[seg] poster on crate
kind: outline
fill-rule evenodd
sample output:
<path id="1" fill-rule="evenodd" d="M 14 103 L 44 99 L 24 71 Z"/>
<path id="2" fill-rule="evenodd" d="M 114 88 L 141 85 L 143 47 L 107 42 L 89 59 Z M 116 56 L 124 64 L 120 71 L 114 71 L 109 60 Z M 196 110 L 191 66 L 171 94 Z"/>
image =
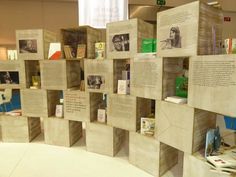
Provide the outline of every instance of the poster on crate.
<path id="1" fill-rule="evenodd" d="M 110 52 L 116 51 L 115 52 L 129 51 L 130 49 L 130 38 L 129 33 L 124 33 L 126 34 L 118 34 L 112 35 L 110 36 L 110 40 L 109 45 L 110 43 L 109 49 L 110 47 Z"/>
<path id="2" fill-rule="evenodd" d="M 19 40 L 19 53 L 37 53 L 37 40 L 35 39 L 28 39 L 24 40 Z"/>
<path id="3" fill-rule="evenodd" d="M 100 75 L 90 75 L 87 77 L 87 81 L 88 89 L 104 89 L 105 87 L 105 77 Z"/>

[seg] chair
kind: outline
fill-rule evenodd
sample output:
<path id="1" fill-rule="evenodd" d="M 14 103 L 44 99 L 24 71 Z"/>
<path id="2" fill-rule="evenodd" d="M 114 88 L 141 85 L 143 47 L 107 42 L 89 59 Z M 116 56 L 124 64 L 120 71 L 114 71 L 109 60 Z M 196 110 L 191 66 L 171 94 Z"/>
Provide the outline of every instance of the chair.
<path id="1" fill-rule="evenodd" d="M 7 111 L 6 106 L 8 104 L 10 104 L 12 110 L 13 106 L 11 102 L 12 96 L 12 89 L 5 89 L 4 92 L 0 92 L 0 103 L 2 111 L 3 113 L 5 109 L 5 113 Z"/>

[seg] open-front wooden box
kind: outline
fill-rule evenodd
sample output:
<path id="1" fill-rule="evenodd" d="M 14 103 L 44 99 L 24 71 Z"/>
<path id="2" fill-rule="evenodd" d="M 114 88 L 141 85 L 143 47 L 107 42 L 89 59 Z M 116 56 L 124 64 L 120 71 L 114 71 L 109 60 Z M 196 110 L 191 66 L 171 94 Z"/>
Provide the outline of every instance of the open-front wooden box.
<path id="1" fill-rule="evenodd" d="M 21 66 L 19 61 L 0 61 L 0 89 L 7 89 L 5 88 L 17 89 L 22 88 L 20 87 L 24 85 L 24 79 L 20 73 L 25 71 L 21 70 Z"/>
<path id="2" fill-rule="evenodd" d="M 131 95 L 150 99 L 156 99 L 160 100 L 162 96 L 162 83 L 161 85 L 162 79 L 162 73 L 163 59 L 161 58 L 148 58 L 144 57 L 146 58 L 134 58 L 134 60 L 131 60 L 131 78 L 130 91 Z"/>
<path id="3" fill-rule="evenodd" d="M 111 156 L 115 156 L 117 153 L 121 148 L 121 146 L 124 141 L 125 135 L 125 131 L 111 126 L 98 123 L 87 123 L 86 126 L 86 143 L 87 151 L 94 152 L 99 154 Z"/>
<path id="4" fill-rule="evenodd" d="M 222 11 L 216 8 L 210 6 L 200 1 L 195 2 L 191 3 L 157 13 L 157 53 L 159 57 L 177 57 L 202 55 L 217 54 L 221 53 L 222 32 L 223 16 Z"/>
<path id="5" fill-rule="evenodd" d="M 25 59 L 30 60 L 41 60 L 48 59 L 49 47 L 50 43 L 55 42 L 56 42 L 56 34 L 52 32 L 42 29 L 31 29 L 27 30 L 16 30 L 16 42 L 18 58 L 21 60 Z"/>
<path id="6" fill-rule="evenodd" d="M 156 138 L 160 141 L 181 151 L 186 152 L 191 154 L 199 150 L 204 147 L 205 143 L 206 134 L 209 129 L 216 127 L 216 114 L 201 110 L 190 107 L 186 105 L 181 105 L 173 103 L 163 101 L 159 102 L 159 100 L 156 105 L 156 127 L 157 129 L 156 134 Z"/>
<path id="7" fill-rule="evenodd" d="M 107 59 L 112 59 L 133 58 L 137 53 L 141 52 L 141 49 L 142 39 L 147 38 L 153 38 L 154 36 L 154 26 L 140 19 L 131 19 L 129 20 L 116 22 L 108 23 L 107 26 L 106 40 L 107 42 Z"/>
<path id="8" fill-rule="evenodd" d="M 151 100 L 146 99 L 142 99 L 132 96 L 128 95 L 124 95 L 110 94 L 108 100 L 108 124 L 121 129 L 132 131 L 136 132 L 136 131 L 140 130 L 140 127 L 141 117 L 147 116 L 151 111 Z"/>
<path id="9" fill-rule="evenodd" d="M 29 142 L 31 141 L 41 133 L 40 119 L 38 118 L 27 117 L 19 116 L 13 116 L 1 115 L 1 119 L 2 119 L 1 123 L 2 127 L 2 138 L 3 142 L 19 142 L 24 143 Z"/>
<path id="10" fill-rule="evenodd" d="M 108 93 L 112 93 L 113 91 L 113 60 L 92 60 L 86 59 L 84 65 L 85 63 L 85 91 L 91 92 Z"/>
<path id="11" fill-rule="evenodd" d="M 104 98 L 102 93 L 96 93 L 92 92 L 90 93 L 86 92 L 82 92 L 77 90 L 70 91 L 72 90 L 66 90 L 68 91 L 64 91 L 64 115 L 65 119 L 76 121 L 89 122 L 96 122 L 97 120 L 98 110 L 100 105 L 104 103 Z"/>
<path id="12" fill-rule="evenodd" d="M 201 109 L 233 117 L 236 117 L 235 101 L 236 99 L 236 55 L 214 55 L 210 56 L 198 56 L 190 58 L 189 91 L 189 103 L 188 101 L 189 106 L 195 107 Z"/>
<path id="13" fill-rule="evenodd" d="M 77 28 L 73 28 L 63 29 L 61 30 L 62 40 L 63 46 L 67 45 L 70 47 L 71 47 L 73 58 L 76 58 L 77 54 L 77 49 L 78 45 L 86 45 L 86 50 L 84 59 L 85 58 L 94 59 L 95 57 L 95 43 L 98 42 L 105 42 L 104 35 L 105 31 L 101 29 L 96 29 L 89 26 L 80 26 Z"/>
<path id="14" fill-rule="evenodd" d="M 80 85 L 81 78 L 80 67 L 80 61 L 76 60 L 42 60 L 44 61 L 40 61 L 41 77 L 41 81 L 42 89 L 53 90 L 64 90 L 69 89 L 75 87 L 79 87 Z"/>
<path id="15" fill-rule="evenodd" d="M 78 141 L 81 136 L 82 138 L 82 122 L 72 121 L 59 118 L 44 118 L 44 129 L 45 143 L 47 144 L 61 146 L 69 147 L 71 146 Z"/>
<path id="16" fill-rule="evenodd" d="M 60 99 L 60 92 L 58 91 L 47 90 L 33 89 L 22 89 L 21 92 L 21 96 L 22 114 L 23 116 L 38 117 L 45 117 L 54 116 L 55 114 L 56 105 L 60 103 L 59 101 Z"/>
<path id="17" fill-rule="evenodd" d="M 203 155 L 199 152 L 196 153 L 192 155 L 185 153 L 184 156 L 184 166 L 183 177 L 200 177 L 198 176 L 205 177 L 235 177 L 235 174 L 227 174 L 223 172 L 213 172 L 210 167 L 206 164 L 206 160 Z"/>
<path id="18" fill-rule="evenodd" d="M 134 132 L 130 132 L 129 141 L 129 159 L 130 163 L 144 170 L 154 176 L 161 176 L 175 165 L 177 164 L 178 158 L 178 151 L 171 147 L 161 143 L 158 141 L 152 138 L 144 136 Z"/>

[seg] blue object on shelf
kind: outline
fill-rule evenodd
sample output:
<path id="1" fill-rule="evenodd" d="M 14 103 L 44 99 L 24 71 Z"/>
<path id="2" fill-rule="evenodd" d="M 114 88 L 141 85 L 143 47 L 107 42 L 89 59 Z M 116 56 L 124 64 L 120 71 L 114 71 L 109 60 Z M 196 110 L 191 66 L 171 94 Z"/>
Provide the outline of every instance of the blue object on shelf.
<path id="1" fill-rule="evenodd" d="M 232 117 L 225 116 L 224 118 L 226 127 L 227 129 L 236 130 L 236 118 L 232 118 Z"/>
<path id="2" fill-rule="evenodd" d="M 20 92 L 18 91 L 13 91 L 12 95 L 12 99 L 11 102 L 13 107 L 11 107 L 11 105 L 7 103 L 6 106 L 6 110 L 0 108 L 0 112 L 4 112 L 4 111 L 6 112 L 11 111 L 17 109 L 21 109 L 20 96 Z"/>

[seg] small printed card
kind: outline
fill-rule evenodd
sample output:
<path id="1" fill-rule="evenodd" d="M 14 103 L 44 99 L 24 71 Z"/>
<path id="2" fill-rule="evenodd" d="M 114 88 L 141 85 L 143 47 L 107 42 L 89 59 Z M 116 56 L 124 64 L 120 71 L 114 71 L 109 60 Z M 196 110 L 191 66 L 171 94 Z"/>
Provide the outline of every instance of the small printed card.
<path id="1" fill-rule="evenodd" d="M 118 89 L 117 93 L 120 94 L 124 94 L 125 95 L 130 93 L 130 81 L 128 80 L 118 80 L 118 87 L 117 91 Z"/>
<path id="2" fill-rule="evenodd" d="M 56 105 L 56 111 L 55 116 L 59 118 L 62 118 L 63 116 L 63 105 Z"/>
<path id="3" fill-rule="evenodd" d="M 107 122 L 106 121 L 106 110 L 104 109 L 98 109 L 97 116 L 97 121 L 103 123 Z"/>
<path id="4" fill-rule="evenodd" d="M 141 133 L 142 135 L 153 136 L 155 131 L 155 119 L 153 118 L 146 118 L 142 117 L 141 120 Z"/>

